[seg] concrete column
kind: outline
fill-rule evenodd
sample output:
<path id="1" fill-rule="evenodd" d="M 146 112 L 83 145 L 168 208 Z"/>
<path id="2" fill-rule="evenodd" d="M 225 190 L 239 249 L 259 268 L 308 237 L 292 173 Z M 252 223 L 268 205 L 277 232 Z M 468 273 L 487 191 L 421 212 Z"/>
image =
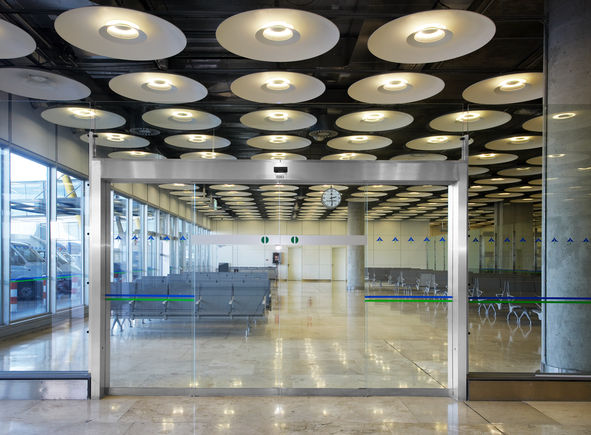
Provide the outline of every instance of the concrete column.
<path id="1" fill-rule="evenodd" d="M 347 248 L 347 290 L 357 290 L 364 289 L 365 267 L 365 246 L 355 246 L 349 245 Z M 348 202 L 347 235 L 361 235 L 365 234 L 365 203 Z"/>
<path id="2" fill-rule="evenodd" d="M 548 0 L 547 53 L 546 136 L 545 187 L 546 191 L 543 240 L 544 246 L 543 281 L 545 285 L 544 292 L 545 296 L 576 297 L 591 297 L 591 245 L 582 241 L 591 237 L 591 89 L 589 85 L 591 77 L 591 5 L 588 0 Z M 542 370 L 548 372 L 576 373 L 591 372 L 591 341 L 588 334 L 591 329 L 591 306 L 587 304 L 546 304 L 544 313 L 543 330 Z M 571 114 L 569 119 L 555 119 L 558 113 Z"/>

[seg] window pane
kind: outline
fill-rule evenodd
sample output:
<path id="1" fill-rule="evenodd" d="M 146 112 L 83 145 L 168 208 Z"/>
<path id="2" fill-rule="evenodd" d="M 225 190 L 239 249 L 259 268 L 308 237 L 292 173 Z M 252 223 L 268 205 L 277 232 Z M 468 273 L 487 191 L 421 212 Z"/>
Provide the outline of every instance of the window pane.
<path id="1" fill-rule="evenodd" d="M 127 272 L 128 272 L 127 261 L 128 250 L 127 249 L 127 217 L 128 199 L 117 194 L 113 194 L 113 225 L 112 229 L 113 239 L 113 248 L 112 252 L 113 260 L 113 276 L 115 281 L 128 281 Z"/>

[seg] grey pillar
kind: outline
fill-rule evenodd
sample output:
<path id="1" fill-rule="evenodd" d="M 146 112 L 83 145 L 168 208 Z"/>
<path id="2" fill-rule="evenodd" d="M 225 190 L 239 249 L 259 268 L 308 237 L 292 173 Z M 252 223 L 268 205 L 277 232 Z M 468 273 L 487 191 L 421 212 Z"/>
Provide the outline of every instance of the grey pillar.
<path id="1" fill-rule="evenodd" d="M 365 265 L 365 246 L 358 246 L 348 245 L 347 250 L 347 290 L 355 290 L 364 289 Z M 361 235 L 365 234 L 365 203 L 358 203 L 350 202 L 348 205 L 347 235 Z"/>
<path id="2" fill-rule="evenodd" d="M 591 41 L 591 6 L 588 0 L 548 0 L 547 55 L 546 133 L 544 235 L 544 262 L 543 270 L 546 296 L 574 297 L 591 297 L 591 245 L 582 241 L 591 237 L 591 122 L 589 114 L 591 99 L 591 57 L 590 53 Z M 588 334 L 591 329 L 591 306 L 587 304 L 547 304 L 544 312 L 543 334 L 542 370 L 549 372 L 578 373 L 591 371 L 591 341 Z M 567 119 L 555 119 L 558 113 L 568 113 L 576 115 Z"/>

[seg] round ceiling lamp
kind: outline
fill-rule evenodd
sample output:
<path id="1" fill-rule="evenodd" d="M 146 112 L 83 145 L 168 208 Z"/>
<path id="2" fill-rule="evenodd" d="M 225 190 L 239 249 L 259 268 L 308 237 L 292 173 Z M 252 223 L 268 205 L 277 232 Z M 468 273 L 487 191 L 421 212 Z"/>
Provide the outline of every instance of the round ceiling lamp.
<path id="1" fill-rule="evenodd" d="M 217 192 L 217 195 L 223 197 L 248 197 L 252 196 L 252 193 L 244 190 L 224 190 Z"/>
<path id="2" fill-rule="evenodd" d="M 406 147 L 413 150 L 430 151 L 440 151 L 461 148 L 463 144 L 460 136 L 456 135 L 440 135 L 438 136 L 432 136 L 424 137 L 412 140 L 406 143 Z M 471 137 L 468 144 L 472 144 L 474 141 Z"/>
<path id="3" fill-rule="evenodd" d="M 379 198 L 375 198 L 367 197 L 363 196 L 365 197 L 351 197 L 346 199 L 347 202 L 356 202 L 360 203 L 371 202 L 375 202 L 379 201 Z"/>
<path id="4" fill-rule="evenodd" d="M 107 154 L 109 158 L 131 160 L 162 160 L 167 158 L 159 154 L 142 151 L 131 150 L 133 151 L 118 151 Z"/>
<path id="5" fill-rule="evenodd" d="M 276 185 L 267 185 L 259 186 L 259 190 L 262 191 L 296 191 L 300 188 L 298 186 L 290 185 L 274 184 Z"/>
<path id="6" fill-rule="evenodd" d="M 489 165 L 505 163 L 510 162 L 517 159 L 518 157 L 517 155 L 504 153 L 479 153 L 481 154 L 473 155 L 469 156 L 468 161 L 469 165 Z"/>
<path id="7" fill-rule="evenodd" d="M 119 75 L 109 81 L 109 86 L 111 90 L 120 95 L 134 100 L 148 102 L 164 104 L 179 104 L 193 102 L 203 99 L 207 94 L 207 90 L 203 85 L 196 81 L 179 75 L 166 73 L 144 72 Z"/>
<path id="8" fill-rule="evenodd" d="M 322 157 L 321 160 L 375 160 L 378 158 L 374 155 L 363 153 L 356 153 L 351 152 L 347 153 L 344 153 L 327 155 Z"/>
<path id="9" fill-rule="evenodd" d="M 481 185 L 473 185 L 475 186 L 470 186 L 468 190 L 470 194 L 471 193 L 478 193 L 496 190 L 499 188 L 497 186 L 487 185 L 489 186 Z"/>
<path id="10" fill-rule="evenodd" d="M 362 192 L 356 192 L 351 194 L 351 196 L 356 197 L 373 197 L 377 198 L 382 197 L 387 195 L 388 194 L 384 192 L 364 191 Z"/>
<path id="11" fill-rule="evenodd" d="M 508 104 L 522 102 L 542 98 L 543 94 L 543 73 L 519 73 L 500 76 L 484 80 L 476 83 L 465 89 L 462 95 L 465 100 L 480 104 Z"/>
<path id="12" fill-rule="evenodd" d="M 470 110 L 472 111 L 456 112 L 444 115 L 436 118 L 429 123 L 429 126 L 435 130 L 460 132 L 465 131 L 474 131 L 486 129 L 502 125 L 506 123 L 511 119 L 511 115 L 505 112 L 488 110 Z"/>
<path id="13" fill-rule="evenodd" d="M 357 190 L 368 192 L 384 192 L 396 190 L 399 188 L 397 186 L 385 185 L 370 185 L 366 186 L 360 186 Z"/>
<path id="14" fill-rule="evenodd" d="M 29 98 L 54 101 L 67 101 L 83 99 L 89 96 L 91 92 L 89 88 L 83 84 L 75 80 L 53 73 L 44 70 L 21 68 L 2 68 L 0 71 L 0 90 L 12 94 Z"/>
<path id="15" fill-rule="evenodd" d="M 348 151 L 362 151 L 379 149 L 391 145 L 392 140 L 386 137 L 371 135 L 354 135 L 352 136 L 348 136 L 332 139 L 327 142 L 327 146 L 334 149 Z"/>
<path id="16" fill-rule="evenodd" d="M 246 100 L 260 103 L 277 104 L 297 103 L 307 101 L 315 98 L 321 95 L 325 90 L 325 86 L 320 80 L 305 74 L 280 71 L 267 71 L 243 76 L 233 81 L 231 85 L 231 91 L 239 97 Z"/>
<path id="17" fill-rule="evenodd" d="M 485 144 L 485 148 L 496 151 L 512 151 L 525 150 L 539 148 L 543 147 L 542 136 L 522 135 L 509 137 L 492 141 Z"/>
<path id="18" fill-rule="evenodd" d="M 292 110 L 274 109 L 269 110 L 263 110 L 247 113 L 240 118 L 240 122 L 244 125 L 248 127 L 260 130 L 275 131 L 287 131 L 305 129 L 317 124 L 317 119 L 312 115 L 305 112 Z"/>
<path id="19" fill-rule="evenodd" d="M 183 134 L 179 135 L 167 136 L 164 140 L 167 144 L 180 148 L 189 149 L 217 149 L 224 148 L 230 145 L 230 140 L 221 137 L 203 134 Z"/>
<path id="20" fill-rule="evenodd" d="M 179 108 L 167 108 L 165 109 L 158 109 L 146 112 L 142 115 L 142 119 L 149 124 L 161 128 L 175 130 L 197 130 L 212 129 L 218 127 L 221 123 L 221 119 L 216 116 L 206 112 L 191 109 Z"/>
<path id="21" fill-rule="evenodd" d="M 535 156 L 537 157 L 533 157 L 525 161 L 529 165 L 543 165 L 543 156 Z M 550 157 L 549 155 L 548 157 Z"/>
<path id="22" fill-rule="evenodd" d="M 538 175 L 542 173 L 542 167 L 525 166 L 527 167 L 520 167 L 505 169 L 498 172 L 498 175 L 512 177 L 519 176 L 524 177 L 522 176 Z"/>
<path id="23" fill-rule="evenodd" d="M 445 85 L 442 79 L 426 74 L 408 72 L 397 72 L 372 76 L 360 80 L 352 84 L 347 91 L 350 97 L 358 101 L 370 104 L 399 104 L 413 102 L 423 100 L 433 96 L 442 91 Z"/>
<path id="24" fill-rule="evenodd" d="M 409 161 L 440 161 L 447 160 L 447 156 L 441 154 L 429 153 L 415 153 L 411 154 L 403 154 L 392 157 L 390 160 Z"/>
<path id="25" fill-rule="evenodd" d="M 312 143 L 310 140 L 298 136 L 286 135 L 266 135 L 264 136 L 258 136 L 247 140 L 247 145 L 260 149 L 273 150 L 290 150 L 303 148 L 308 146 Z"/>
<path id="26" fill-rule="evenodd" d="M 276 8 L 246 11 L 232 16 L 221 23 L 216 30 L 216 38 L 222 47 L 235 54 L 247 58 L 261 61 L 278 62 L 287 62 L 304 60 L 318 56 L 328 51 L 336 45 L 340 36 L 338 28 L 329 20 L 319 15 L 301 10 Z"/>
<path id="27" fill-rule="evenodd" d="M 41 114 L 42 118 L 49 122 L 59 125 L 67 127 L 83 129 L 110 129 L 119 127 L 125 124 L 125 119 L 121 116 L 112 112 L 81 106 L 72 106 L 68 107 L 58 107 L 44 110 Z"/>
<path id="28" fill-rule="evenodd" d="M 149 141 L 144 138 L 117 132 L 98 132 L 94 134 L 94 145 L 115 148 L 141 148 L 149 145 Z M 89 142 L 89 136 L 87 132 L 79 137 L 85 142 Z"/>
<path id="29" fill-rule="evenodd" d="M 273 160 L 277 161 L 284 160 L 306 160 L 306 157 L 298 154 L 282 152 L 270 152 L 268 153 L 262 153 L 251 156 L 251 160 Z"/>
<path id="30" fill-rule="evenodd" d="M 452 59 L 468 54 L 480 48 L 490 41 L 494 35 L 496 30 L 494 22 L 483 15 L 468 11 L 447 9 L 440 9 L 410 14 L 394 20 L 378 28 L 369 38 L 368 45 L 370 52 L 379 58 L 391 62 L 413 64 L 436 62 Z"/>
<path id="31" fill-rule="evenodd" d="M 414 118 L 410 115 L 403 112 L 384 110 L 372 110 L 352 113 L 340 117 L 335 121 L 338 127 L 346 130 L 364 132 L 373 132 L 393 130 L 404 127 L 412 123 Z"/>
<path id="32" fill-rule="evenodd" d="M 323 192 L 328 189 L 332 188 L 339 191 L 343 191 L 348 190 L 349 186 L 340 185 L 325 184 L 321 185 L 315 185 L 309 186 L 309 190 L 314 191 L 318 191 Z"/>
<path id="33" fill-rule="evenodd" d="M 236 191 L 247 190 L 250 188 L 246 185 L 230 184 L 222 184 L 220 185 L 210 185 L 209 188 L 216 191 Z"/>
<path id="34" fill-rule="evenodd" d="M 298 195 L 294 192 L 288 191 L 266 191 L 261 193 L 261 196 L 266 197 L 292 197 Z"/>
<path id="35" fill-rule="evenodd" d="M 448 187 L 447 186 L 439 185 L 421 185 L 417 186 L 410 186 L 407 191 L 416 192 L 430 192 L 443 191 L 447 191 Z"/>
<path id="36" fill-rule="evenodd" d="M 468 171 L 468 175 L 471 176 L 480 175 L 490 171 L 488 170 L 490 169 L 483 167 L 469 166 Z"/>
<path id="37" fill-rule="evenodd" d="M 497 177 L 485 179 L 476 180 L 475 183 L 478 184 L 491 185 L 495 185 L 510 184 L 519 182 L 522 180 L 519 178 Z"/>
<path id="38" fill-rule="evenodd" d="M 115 7 L 99 6 L 92 6 L 68 10 L 57 17 L 55 21 L 55 28 L 60 37 L 72 45 L 84 50 L 98 55 L 117 59 L 141 61 L 163 59 L 176 55 L 184 49 L 187 43 L 185 35 L 174 25 L 158 17 L 136 10 Z"/>
<path id="39" fill-rule="evenodd" d="M 160 188 L 170 190 L 175 190 L 184 189 L 185 191 L 189 191 L 188 194 L 190 194 L 198 189 L 195 185 L 182 183 L 168 183 L 164 184 L 161 184 L 157 186 Z M 169 192 L 173 195 L 175 193 Z M 180 195 L 183 196 L 185 195 Z"/>
<path id="40" fill-rule="evenodd" d="M 9 59 L 23 57 L 28 55 L 34 52 L 36 48 L 35 40 L 26 32 L 15 25 L 4 20 L 0 19 L 0 38 L 2 41 L 0 48 L 0 59 Z"/>
<path id="41" fill-rule="evenodd" d="M 193 152 L 181 154 L 180 157 L 181 159 L 192 160 L 198 160 L 202 159 L 213 160 L 234 160 L 237 158 L 232 155 L 220 153 L 212 151 L 201 151 L 197 152 Z"/>
<path id="42" fill-rule="evenodd" d="M 528 193 L 537 192 L 542 190 L 542 187 L 540 186 L 522 185 L 524 186 L 518 186 L 512 187 L 505 189 L 505 192 L 515 192 Z"/>
<path id="43" fill-rule="evenodd" d="M 506 198 L 510 198 L 519 197 L 525 195 L 522 193 L 518 193 L 512 192 L 514 193 L 508 192 L 497 192 L 499 193 L 494 193 L 486 194 L 485 197 L 488 198 L 502 199 Z"/>
<path id="44" fill-rule="evenodd" d="M 537 116 L 523 123 L 522 127 L 526 130 L 528 131 L 537 132 L 542 132 L 543 130 L 543 116 Z"/>

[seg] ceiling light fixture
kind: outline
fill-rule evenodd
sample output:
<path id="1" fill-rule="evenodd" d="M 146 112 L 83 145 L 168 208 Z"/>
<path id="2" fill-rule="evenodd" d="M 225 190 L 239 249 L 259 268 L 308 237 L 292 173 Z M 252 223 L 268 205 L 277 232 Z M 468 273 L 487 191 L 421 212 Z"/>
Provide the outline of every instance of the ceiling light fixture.
<path id="1" fill-rule="evenodd" d="M 447 136 L 432 136 L 434 137 L 429 137 L 427 140 L 428 143 L 445 143 L 449 141 L 449 137 Z"/>
<path id="2" fill-rule="evenodd" d="M 265 87 L 270 90 L 273 91 L 281 91 L 289 89 L 291 85 L 291 83 L 288 79 L 282 78 L 274 78 L 276 79 L 271 79 L 266 81 L 265 83 Z"/>
<path id="3" fill-rule="evenodd" d="M 565 156 L 567 154 L 550 154 L 546 157 L 551 158 L 561 158 Z"/>
<path id="4" fill-rule="evenodd" d="M 37 84 L 44 84 L 50 81 L 50 78 L 48 77 L 36 74 L 29 74 L 27 78 L 27 81 Z"/>
<path id="5" fill-rule="evenodd" d="M 196 143 L 202 143 L 206 141 L 207 137 L 204 135 L 189 135 L 188 140 L 189 142 Z"/>
<path id="6" fill-rule="evenodd" d="M 270 143 L 280 144 L 282 143 L 286 143 L 288 139 L 287 136 L 275 135 L 276 136 L 271 136 L 269 140 Z"/>
<path id="7" fill-rule="evenodd" d="M 285 42 L 294 39 L 294 37 L 297 33 L 294 29 L 293 25 L 283 22 L 271 22 L 263 26 L 259 31 L 263 38 L 271 42 Z"/>
<path id="8" fill-rule="evenodd" d="M 72 113 L 76 118 L 83 119 L 93 119 L 95 118 L 97 114 L 95 110 L 91 109 L 77 108 L 69 108 L 68 111 Z"/>
<path id="9" fill-rule="evenodd" d="M 363 135 L 359 136 L 352 136 L 350 137 L 349 142 L 356 143 L 364 143 L 368 141 L 370 137 Z"/>
<path id="10" fill-rule="evenodd" d="M 456 118 L 456 121 L 461 122 L 472 122 L 477 120 L 480 118 L 480 114 L 475 112 L 465 112 Z"/>
<path id="11" fill-rule="evenodd" d="M 149 154 L 149 153 L 141 151 L 129 151 L 129 154 L 135 156 L 144 156 Z"/>
<path id="12" fill-rule="evenodd" d="M 518 171 L 527 171 L 531 169 L 531 167 L 520 167 L 515 169 Z"/>
<path id="13" fill-rule="evenodd" d="M 271 152 L 271 157 L 276 158 L 286 157 L 287 155 L 287 153 L 279 152 L 273 152 L 272 154 Z"/>
<path id="14" fill-rule="evenodd" d="M 269 114 L 267 118 L 271 121 L 279 122 L 283 122 L 288 120 L 288 114 L 285 112 L 273 112 Z"/>
<path id="15" fill-rule="evenodd" d="M 175 111 L 172 113 L 172 117 L 175 121 L 184 122 L 188 122 L 193 118 L 193 114 L 191 112 L 185 111 Z"/>
<path id="16" fill-rule="evenodd" d="M 512 79 L 508 79 L 501 82 L 500 83 L 498 87 L 499 90 L 505 92 L 509 92 L 519 90 L 525 88 L 526 84 L 527 84 L 525 79 L 518 78 L 514 78 Z"/>
<path id="17" fill-rule="evenodd" d="M 552 119 L 558 120 L 562 120 L 571 118 L 576 116 L 576 114 L 572 112 L 566 112 L 562 113 L 556 114 L 552 116 Z"/>
<path id="18" fill-rule="evenodd" d="M 373 123 L 375 122 L 379 122 L 383 120 L 385 116 L 383 113 L 379 112 L 369 112 L 362 115 L 362 121 L 367 122 Z"/>
<path id="19" fill-rule="evenodd" d="M 520 136 L 518 137 L 512 137 L 508 139 L 510 142 L 515 143 L 525 143 L 530 141 L 531 137 L 532 136 Z"/>
<path id="20" fill-rule="evenodd" d="M 431 44 L 439 41 L 445 38 L 447 34 L 452 32 L 447 31 L 444 25 L 440 24 L 429 24 L 418 29 L 409 36 L 417 42 L 423 44 Z"/>
<path id="21" fill-rule="evenodd" d="M 478 158 L 483 159 L 490 159 L 495 157 L 498 155 L 495 153 L 484 153 L 486 154 L 481 154 L 477 156 Z"/>
<path id="22" fill-rule="evenodd" d="M 349 160 L 353 158 L 358 154 L 355 153 L 342 153 L 339 158 L 339 160 Z"/>
<path id="23" fill-rule="evenodd" d="M 137 39 L 140 35 L 139 26 L 133 22 L 121 20 L 113 20 L 105 23 L 106 32 L 111 36 L 118 39 L 124 39 L 128 40 Z"/>
<path id="24" fill-rule="evenodd" d="M 217 155 L 217 153 L 215 152 L 201 152 L 200 154 L 202 158 L 207 159 L 216 159 Z"/>
<path id="25" fill-rule="evenodd" d="M 171 81 L 166 79 L 152 79 L 145 83 L 148 88 L 157 91 L 166 91 L 171 90 L 173 86 Z"/>
<path id="26" fill-rule="evenodd" d="M 111 142 L 123 142 L 125 139 L 123 134 L 111 133 L 107 133 L 106 135 L 106 139 Z"/>
<path id="27" fill-rule="evenodd" d="M 390 80 L 386 82 L 382 85 L 382 88 L 386 91 L 391 92 L 400 91 L 408 87 L 409 85 L 408 81 L 403 79 L 393 79 L 395 80 Z"/>

